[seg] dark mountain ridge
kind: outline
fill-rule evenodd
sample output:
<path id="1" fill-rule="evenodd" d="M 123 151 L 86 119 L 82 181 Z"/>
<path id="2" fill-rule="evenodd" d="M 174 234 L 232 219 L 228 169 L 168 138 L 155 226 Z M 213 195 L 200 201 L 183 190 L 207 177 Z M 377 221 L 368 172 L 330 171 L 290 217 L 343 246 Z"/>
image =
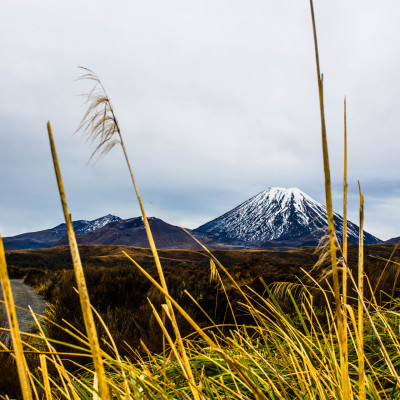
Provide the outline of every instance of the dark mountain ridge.
<path id="1" fill-rule="evenodd" d="M 136 217 L 128 219 L 112 222 L 97 230 L 86 234 L 77 234 L 77 240 L 78 244 L 116 245 L 121 245 L 148 248 L 149 244 L 146 233 L 142 217 Z M 174 248 L 179 249 L 200 249 L 200 247 L 193 238 L 178 227 L 167 223 L 160 219 L 153 217 L 149 217 L 148 220 L 156 246 L 160 249 Z M 64 237 L 53 244 L 53 246 L 68 245 L 68 238 Z"/>
<path id="2" fill-rule="evenodd" d="M 62 223 L 53 228 L 40 231 L 24 233 L 19 235 L 3 238 L 3 242 L 5 250 L 15 250 L 31 248 L 33 249 L 42 248 L 47 248 L 53 245 L 53 244 L 67 235 L 66 224 Z M 81 220 L 73 221 L 73 226 L 76 234 L 83 234 L 95 231 L 95 230 L 99 229 L 109 223 L 120 220 L 120 217 L 109 214 L 102 217 L 91 221 Z"/>
<path id="3" fill-rule="evenodd" d="M 327 218 L 325 207 L 297 188 L 286 189 L 277 187 L 265 190 L 219 217 L 189 232 L 210 249 L 222 249 L 290 248 L 306 246 L 316 246 L 328 230 Z M 142 218 L 138 217 L 123 220 L 117 216 L 108 215 L 90 222 L 82 220 L 73 222 L 78 243 L 90 245 L 118 245 L 148 248 L 149 245 Z M 51 229 L 4 238 L 4 245 L 7 250 L 13 250 L 31 248 L 44 248 L 69 244 L 64 223 Z M 156 246 L 160 249 L 187 249 L 198 250 L 202 247 L 189 235 L 179 227 L 169 224 L 158 218 L 148 218 Z M 348 220 L 348 244 L 358 244 L 358 226 Z M 334 222 L 337 236 L 340 242 L 343 234 L 343 218 L 334 212 Z M 364 231 L 364 244 L 381 244 L 381 240 Z"/>
<path id="4" fill-rule="evenodd" d="M 400 240 L 400 236 L 396 237 L 386 240 L 384 243 L 388 243 L 397 244 Z"/>

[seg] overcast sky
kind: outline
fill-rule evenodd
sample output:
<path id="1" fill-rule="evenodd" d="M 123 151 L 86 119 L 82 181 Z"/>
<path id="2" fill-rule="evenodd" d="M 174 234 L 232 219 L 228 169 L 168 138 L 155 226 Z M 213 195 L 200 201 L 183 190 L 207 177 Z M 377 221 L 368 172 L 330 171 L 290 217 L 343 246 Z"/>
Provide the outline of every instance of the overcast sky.
<path id="1" fill-rule="evenodd" d="M 100 77 L 114 105 L 148 215 L 160 216 L 190 228 L 194 228 L 218 216 L 270 186 L 297 187 L 324 204 L 324 194 L 318 95 L 309 0 L 274 1 L 270 0 L 193 0 L 67 1 L 15 0 L 3 4 L 0 16 L 0 110 L 1 132 L 0 165 L 0 231 L 3 237 L 57 226 L 63 219 L 47 140 L 46 123 L 50 119 L 53 128 L 72 219 L 94 219 L 109 213 L 125 218 L 139 216 L 139 211 L 120 148 L 116 147 L 104 158 L 87 165 L 92 149 L 80 134 L 73 135 L 85 111 L 80 94 L 90 90 L 89 82 L 74 81 L 80 74 L 78 64 L 93 69 Z M 335 210 L 342 214 L 343 134 L 343 97 L 347 95 L 348 109 L 349 183 L 350 219 L 358 224 L 358 178 L 365 194 L 365 229 L 383 240 L 400 235 L 400 136 L 399 132 L 400 84 L 400 2 L 396 0 L 316 0 L 315 5 L 321 64 L 324 75 L 326 116 Z"/>

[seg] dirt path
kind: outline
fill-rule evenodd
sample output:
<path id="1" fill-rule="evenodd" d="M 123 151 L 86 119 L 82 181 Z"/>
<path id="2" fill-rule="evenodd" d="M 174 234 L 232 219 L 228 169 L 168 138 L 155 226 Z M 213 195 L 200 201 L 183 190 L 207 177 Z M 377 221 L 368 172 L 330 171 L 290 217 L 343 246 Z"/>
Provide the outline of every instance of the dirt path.
<path id="1" fill-rule="evenodd" d="M 15 304 L 17 306 L 26 309 L 30 306 L 35 313 L 42 314 L 46 308 L 46 304 L 42 297 L 35 292 L 31 287 L 23 283 L 22 279 L 10 279 L 11 286 Z M 20 331 L 25 332 L 33 322 L 33 319 L 30 313 L 20 309 L 16 308 Z M 8 328 L 8 324 L 4 304 L 0 302 L 0 326 L 3 327 Z M 0 332 L 0 337 L 3 342 L 8 339 L 8 335 L 3 333 L 3 336 Z M 3 300 L 3 295 L 0 284 L 0 300 Z"/>

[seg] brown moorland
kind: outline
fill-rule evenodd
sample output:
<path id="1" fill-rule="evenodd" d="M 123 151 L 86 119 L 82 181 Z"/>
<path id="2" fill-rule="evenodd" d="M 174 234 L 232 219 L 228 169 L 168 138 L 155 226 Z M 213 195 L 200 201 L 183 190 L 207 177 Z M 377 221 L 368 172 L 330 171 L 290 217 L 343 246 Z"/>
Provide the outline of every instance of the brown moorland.
<path id="1" fill-rule="evenodd" d="M 153 316 L 148 300 L 159 309 L 165 301 L 164 297 L 137 269 L 122 253 L 123 250 L 145 268 L 156 280 L 157 272 L 150 249 L 125 246 L 80 245 L 79 249 L 82 257 L 91 303 L 101 316 L 123 355 L 133 354 L 130 348 L 145 354 L 141 341 L 155 354 L 162 352 L 163 342 L 159 327 Z M 315 267 L 321 254 L 326 253 L 326 249 L 321 248 L 319 253 L 313 246 L 298 249 L 276 250 L 216 250 L 212 252 L 221 262 L 242 289 L 252 297 L 253 290 L 264 297 L 268 296 L 266 285 L 278 296 L 282 309 L 289 314 L 294 313 L 293 305 L 287 294 L 287 287 L 299 299 L 301 285 L 308 288 L 313 296 L 315 309 L 323 325 L 326 305 L 321 291 L 315 288 L 314 278 L 325 290 L 331 282 L 329 257 Z M 253 325 L 252 317 L 241 305 L 243 298 L 225 275 L 221 275 L 219 281 L 211 281 L 209 257 L 205 251 L 181 250 L 172 249 L 159 251 L 169 292 L 202 328 L 212 325 L 202 310 L 217 324 L 226 324 L 225 330 L 229 331 L 235 322 L 230 311 L 231 306 L 238 324 Z M 69 247 L 61 246 L 55 248 L 6 251 L 10 276 L 24 278 L 25 282 L 36 288 L 51 305 L 50 320 L 62 326 L 66 326 L 64 320 L 76 327 L 82 327 L 83 323 L 78 296 L 73 288 L 76 286 Z M 397 281 L 399 256 L 396 252 L 392 258 L 393 263 L 386 265 L 395 247 L 392 243 L 364 246 L 365 272 L 373 289 L 379 281 L 379 288 L 376 292 L 377 301 L 381 303 L 389 300 L 388 295 L 399 296 L 400 286 Z M 66 332 L 50 323 L 45 328 L 50 337 L 61 342 L 76 344 Z M 348 246 L 348 265 L 357 280 L 358 246 Z M 192 333 L 192 329 L 182 316 L 178 315 L 178 322 L 183 336 Z M 0 379 L 0 390 L 11 387 L 7 376 L 17 376 L 3 373 L 4 379 Z M 107 338 L 106 332 L 99 326 L 99 336 L 102 344 Z M 357 302 L 354 290 L 349 290 L 349 303 Z M 71 352 L 70 347 L 59 344 L 55 347 L 59 351 Z M 9 357 L 3 354 L 3 364 L 10 372 Z M 365 298 L 371 297 L 371 292 L 366 284 Z M 68 368 L 75 369 L 72 363 Z M 83 363 L 88 361 L 75 359 Z M 32 368 L 36 368 L 35 360 Z"/>
<path id="2" fill-rule="evenodd" d="M 99 311 L 116 340 L 122 344 L 126 342 L 133 347 L 138 347 L 141 338 L 152 351 L 160 351 L 160 335 L 149 335 L 156 324 L 146 316 L 151 315 L 147 298 L 155 304 L 161 303 L 163 296 L 145 279 L 122 253 L 124 251 L 146 269 L 154 278 L 158 275 L 150 249 L 122 246 L 80 245 L 79 249 L 81 254 L 92 304 Z M 317 282 L 326 289 L 329 282 L 329 257 L 316 266 L 323 249 L 319 253 L 313 246 L 298 249 L 282 250 L 217 250 L 212 252 L 226 268 L 241 288 L 250 293 L 251 289 L 265 296 L 265 284 L 275 291 L 281 282 L 292 284 L 293 294 L 299 293 L 300 281 L 313 292 L 316 303 L 324 304 L 321 294 L 315 287 Z M 227 309 L 226 292 L 237 315 L 241 315 L 239 302 L 241 297 L 228 278 L 221 274 L 219 283 L 210 281 L 209 257 L 205 251 L 179 250 L 159 250 L 169 290 L 175 299 L 203 325 L 210 323 L 185 292 L 190 293 L 204 310 L 218 323 L 233 322 Z M 24 277 L 26 282 L 37 288 L 55 308 L 53 316 L 57 324 L 65 319 L 77 326 L 81 326 L 78 298 L 73 289 L 74 282 L 71 259 L 68 245 L 54 248 L 11 251 L 6 253 L 11 276 Z M 373 289 L 379 283 L 377 298 L 380 302 L 388 300 L 387 295 L 398 296 L 400 287 L 397 281 L 397 267 L 395 263 L 400 261 L 399 255 L 394 255 L 390 264 L 384 268 L 394 249 L 392 244 L 365 245 L 365 272 Z M 358 246 L 348 246 L 348 264 L 356 280 L 357 276 Z M 249 322 L 243 314 L 237 321 L 244 323 Z M 188 333 L 192 330 L 187 325 L 183 332 Z M 371 291 L 366 289 L 366 296 L 371 296 Z M 349 298 L 355 297 L 355 293 L 349 292 Z M 290 312 L 290 300 L 287 305 Z"/>
<path id="3" fill-rule="evenodd" d="M 304 247 L 302 248 L 285 248 L 262 250 L 212 250 L 213 255 L 226 267 L 232 267 L 241 263 L 244 268 L 257 264 L 262 264 L 266 266 L 273 264 L 277 267 L 284 267 L 288 265 L 302 265 L 305 269 L 315 264 L 319 256 L 316 247 Z M 122 253 L 125 252 L 143 267 L 152 267 L 154 263 L 150 249 L 130 246 L 106 245 L 78 245 L 83 264 L 108 266 L 129 265 L 130 261 Z M 67 269 L 72 267 L 69 245 L 42 249 L 30 249 L 5 251 L 8 265 L 25 268 L 57 269 Z M 166 249 L 158 251 L 164 267 L 165 266 L 189 265 L 194 266 L 209 266 L 209 257 L 206 251 L 200 251 L 181 249 Z M 389 258 L 396 245 L 389 243 L 378 244 L 365 246 L 364 251 L 366 261 L 372 263 L 377 261 L 376 257 Z M 358 253 L 357 246 L 349 246 L 349 263 L 357 261 Z M 397 261 L 395 256 L 393 261 Z"/>

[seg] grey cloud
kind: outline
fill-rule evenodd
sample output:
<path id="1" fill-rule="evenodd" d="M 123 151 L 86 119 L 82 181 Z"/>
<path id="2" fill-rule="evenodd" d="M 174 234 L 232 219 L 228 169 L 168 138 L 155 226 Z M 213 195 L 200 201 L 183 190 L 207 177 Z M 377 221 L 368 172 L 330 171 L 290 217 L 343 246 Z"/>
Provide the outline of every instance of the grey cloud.
<path id="1" fill-rule="evenodd" d="M 308 2 L 290 1 L 153 1 L 139 2 L 115 1 L 111 10 L 109 2 L 73 1 L 63 3 L 47 1 L 30 2 L 22 0 L 4 5 L 0 19 L 0 41 L 2 52 L 0 63 L 0 114 L 2 141 L 0 164 L 1 193 L 0 202 L 0 231 L 6 235 L 43 228 L 62 222 L 44 124 L 50 118 L 54 130 L 71 210 L 75 218 L 92 219 L 111 212 L 126 218 L 139 214 L 119 149 L 114 149 L 106 158 L 86 167 L 91 150 L 80 135 L 72 136 L 83 114 L 82 99 L 75 95 L 87 91 L 90 86 L 73 80 L 79 75 L 77 64 L 93 68 L 102 80 L 114 104 L 143 197 L 154 214 L 158 212 L 149 202 L 156 204 L 175 220 L 189 227 L 194 227 L 224 212 L 269 186 L 299 187 L 322 203 L 324 194 L 316 77 Z M 349 158 L 352 218 L 357 218 L 357 179 L 361 180 L 366 196 L 366 229 L 380 237 L 395 236 L 399 222 L 393 216 L 398 214 L 397 196 L 399 160 L 398 110 L 400 93 L 398 23 L 400 4 L 396 1 L 357 0 L 353 2 L 315 2 L 322 71 L 324 75 L 329 144 L 336 209 L 339 213 L 342 169 L 343 97 L 348 96 Z"/>

